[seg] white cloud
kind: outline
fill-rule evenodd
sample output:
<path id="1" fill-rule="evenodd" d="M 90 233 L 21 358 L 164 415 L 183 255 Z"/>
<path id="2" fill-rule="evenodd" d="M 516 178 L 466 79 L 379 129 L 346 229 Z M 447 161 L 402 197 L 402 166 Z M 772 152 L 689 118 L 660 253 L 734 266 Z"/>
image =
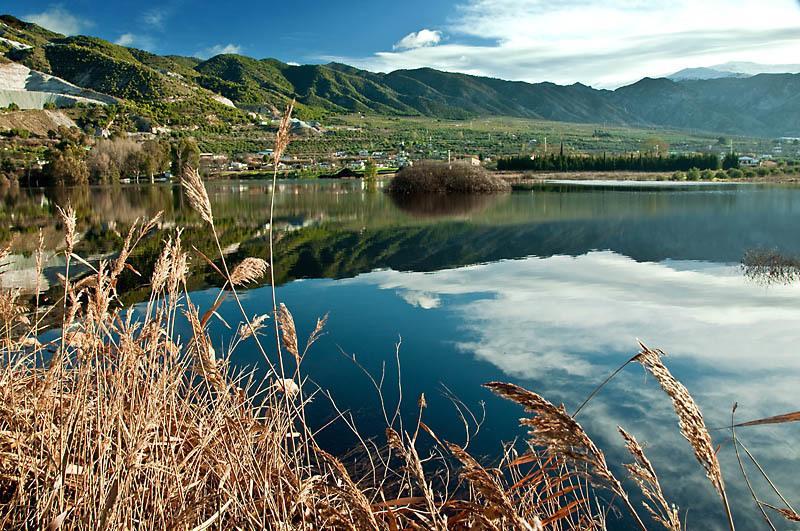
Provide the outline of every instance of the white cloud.
<path id="1" fill-rule="evenodd" d="M 672 358 L 686 360 L 695 365 L 739 376 L 756 373 L 775 373 L 800 371 L 800 359 L 796 355 L 794 330 L 800 318 L 800 286 L 774 286 L 767 289 L 746 279 L 738 267 L 692 262 L 642 263 L 612 252 L 593 252 L 577 257 L 528 258 L 429 273 L 404 273 L 387 270 L 360 276 L 351 282 L 371 283 L 395 292 L 410 305 L 425 307 L 421 302 L 436 301 L 432 308 L 442 306 L 459 315 L 469 338 L 458 343 L 460 349 L 492 364 L 514 377 L 532 378 L 546 371 L 563 371 L 578 377 L 592 376 L 608 362 L 600 353 L 635 351 L 637 337 L 652 346 L 666 349 Z M 766 351 L 769 355 L 753 356 Z"/>
<path id="2" fill-rule="evenodd" d="M 197 51 L 194 55 L 201 58 L 207 58 L 222 54 L 240 54 L 242 51 L 242 46 L 230 43 L 225 45 L 219 44 Z"/>
<path id="3" fill-rule="evenodd" d="M 66 35 L 74 35 L 82 33 L 85 29 L 89 28 L 93 25 L 91 21 L 79 17 L 69 12 L 60 5 L 51 5 L 48 9 L 40 13 L 29 14 L 21 17 L 23 20 L 34 23 L 52 31 Z"/>
<path id="4" fill-rule="evenodd" d="M 169 15 L 169 11 L 162 7 L 155 7 L 145 12 L 142 16 L 143 21 L 147 24 L 157 29 L 162 29 L 164 25 L 165 20 Z"/>
<path id="5" fill-rule="evenodd" d="M 131 33 L 125 33 L 115 40 L 115 44 L 128 47 L 134 47 L 142 49 L 153 49 L 155 44 L 153 38 L 149 36 Z"/>
<path id="6" fill-rule="evenodd" d="M 392 51 L 383 51 L 367 57 L 344 57 L 330 58 L 375 71 L 425 67 L 534 82 L 551 81 L 566 84 L 582 82 L 605 87 L 617 86 L 648 76 L 666 75 L 687 67 L 707 66 L 732 61 L 750 61 L 764 63 L 794 63 L 800 54 L 800 6 L 796 0 L 678 0 L 662 3 L 640 0 L 613 0 L 606 2 L 583 0 L 548 1 L 540 0 L 465 0 L 445 29 L 450 38 L 448 43 L 431 43 L 427 46 L 402 48 L 398 43 Z"/>
<path id="7" fill-rule="evenodd" d="M 438 45 L 442 39 L 442 33 L 439 31 L 423 29 L 417 32 L 412 32 L 404 37 L 393 46 L 393 50 L 409 50 Z"/>

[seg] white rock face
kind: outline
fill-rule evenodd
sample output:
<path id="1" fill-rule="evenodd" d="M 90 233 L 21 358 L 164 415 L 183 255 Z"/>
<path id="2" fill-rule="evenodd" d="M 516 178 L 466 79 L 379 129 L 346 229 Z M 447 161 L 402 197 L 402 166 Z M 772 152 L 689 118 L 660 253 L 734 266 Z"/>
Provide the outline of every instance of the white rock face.
<path id="1" fill-rule="evenodd" d="M 32 48 L 32 46 L 9 39 L 4 37 L 0 37 L 0 42 L 4 43 L 4 44 L 8 45 L 17 50 L 24 50 Z"/>
<path id="2" fill-rule="evenodd" d="M 218 102 L 223 104 L 224 105 L 235 108 L 236 107 L 234 103 L 229 99 L 223 96 L 216 94 L 215 94 L 211 97 Z"/>
<path id="3" fill-rule="evenodd" d="M 23 109 L 41 109 L 45 103 L 51 102 L 57 105 L 78 102 L 105 104 L 111 104 L 117 102 L 115 98 L 98 92 L 76 86 L 60 78 L 39 72 L 17 63 L 0 64 L 0 106 L 7 106 L 11 103 L 15 103 Z"/>

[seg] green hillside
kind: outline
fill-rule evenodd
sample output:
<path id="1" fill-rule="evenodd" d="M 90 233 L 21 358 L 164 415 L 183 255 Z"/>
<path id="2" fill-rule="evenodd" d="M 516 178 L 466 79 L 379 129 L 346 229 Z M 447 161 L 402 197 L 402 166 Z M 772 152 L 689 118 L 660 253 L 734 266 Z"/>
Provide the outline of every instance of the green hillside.
<path id="1" fill-rule="evenodd" d="M 486 116 L 503 116 L 576 123 L 602 123 L 622 126 L 661 127 L 762 137 L 800 136 L 800 74 L 764 74 L 748 78 L 678 81 L 648 78 L 614 91 L 596 89 L 580 84 L 562 86 L 549 83 L 525 83 L 439 71 L 429 68 L 396 71 L 388 74 L 371 73 L 341 64 L 292 66 L 273 59 L 256 59 L 230 53 L 205 60 L 179 56 L 161 56 L 145 51 L 116 45 L 101 39 L 87 36 L 65 37 L 7 15 L 0 17 L 0 29 L 11 38 L 33 46 L 30 50 L 0 49 L 6 58 L 67 80 L 75 84 L 120 98 L 162 123 L 241 123 L 249 110 L 267 114 L 280 109 L 291 99 L 297 99 L 297 116 L 308 119 L 334 114 L 362 113 L 389 116 L 419 116 L 446 119 L 462 119 Z M 213 99 L 218 94 L 234 102 L 240 110 L 228 108 Z"/>

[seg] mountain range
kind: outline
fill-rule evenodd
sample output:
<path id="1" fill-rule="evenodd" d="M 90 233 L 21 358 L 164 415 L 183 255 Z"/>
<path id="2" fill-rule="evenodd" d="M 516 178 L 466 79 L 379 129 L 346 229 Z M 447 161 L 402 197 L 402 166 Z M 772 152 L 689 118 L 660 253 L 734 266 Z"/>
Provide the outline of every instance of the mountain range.
<path id="1" fill-rule="evenodd" d="M 557 121 L 674 128 L 765 137 L 800 136 L 800 74 L 770 73 L 731 75 L 676 75 L 671 78 L 648 79 L 614 90 L 599 90 L 579 83 L 567 86 L 502 80 L 423 68 L 376 74 L 338 63 L 293 66 L 274 59 L 258 59 L 232 54 L 218 55 L 207 60 L 173 55 L 161 56 L 139 49 L 123 47 L 95 37 L 59 35 L 6 14 L 0 17 L 0 61 L 25 65 L 36 79 L 58 80 L 101 98 L 110 96 L 159 122 L 172 125 L 211 120 L 245 121 L 247 111 L 271 112 L 296 98 L 299 116 L 308 119 L 353 112 L 460 119 L 486 115 L 523 117 Z M 0 101 L 6 101 L 27 90 L 27 80 L 22 85 L 0 90 Z M 0 77 L 5 76 L 0 63 Z"/>
<path id="2" fill-rule="evenodd" d="M 800 64 L 792 64 L 768 65 L 750 62 L 731 62 L 708 67 L 688 68 L 678 71 L 667 78 L 676 81 L 714 79 L 734 77 L 735 78 L 744 78 L 762 74 L 800 73 Z"/>

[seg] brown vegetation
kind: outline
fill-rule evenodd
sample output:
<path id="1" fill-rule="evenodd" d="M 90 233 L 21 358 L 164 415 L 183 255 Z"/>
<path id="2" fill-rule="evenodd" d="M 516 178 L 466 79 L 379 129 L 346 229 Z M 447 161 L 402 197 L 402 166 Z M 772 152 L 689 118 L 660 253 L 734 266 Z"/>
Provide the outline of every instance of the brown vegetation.
<path id="1" fill-rule="evenodd" d="M 448 164 L 444 162 L 428 161 L 423 161 L 402 169 L 392 180 L 389 186 L 389 190 L 392 194 L 401 195 L 406 195 L 432 193 L 488 193 L 507 192 L 512 189 L 507 182 L 493 175 L 483 167 L 460 162 Z"/>

